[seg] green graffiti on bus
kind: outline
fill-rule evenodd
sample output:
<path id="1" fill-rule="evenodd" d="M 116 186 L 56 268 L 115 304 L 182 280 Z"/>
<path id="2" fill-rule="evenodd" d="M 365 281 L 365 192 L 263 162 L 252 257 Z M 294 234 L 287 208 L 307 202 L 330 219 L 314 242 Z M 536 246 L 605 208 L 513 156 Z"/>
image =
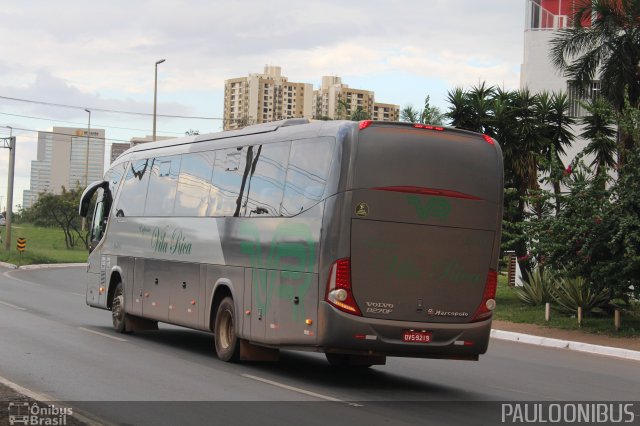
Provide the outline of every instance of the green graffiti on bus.
<path id="1" fill-rule="evenodd" d="M 437 219 L 440 221 L 445 221 L 449 218 L 452 208 L 451 202 L 447 199 L 442 197 L 432 196 L 422 200 L 421 197 L 414 195 L 407 195 L 407 202 L 414 207 L 419 218 L 423 220 L 426 220 L 432 217 Z"/>
<path id="2" fill-rule="evenodd" d="M 313 275 L 313 267 L 315 256 L 315 245 L 312 233 L 309 225 L 300 223 L 283 223 L 275 228 L 268 250 L 262 250 L 260 232 L 255 223 L 243 222 L 239 228 L 239 233 L 248 238 L 241 242 L 241 251 L 249 256 L 250 263 L 252 268 L 253 296 L 257 303 L 257 308 L 266 314 L 270 307 L 276 286 L 278 297 L 285 300 L 292 300 L 297 297 L 299 302 L 293 306 L 293 321 L 304 320 L 304 297 L 311 286 Z"/>
<path id="3" fill-rule="evenodd" d="M 410 259 L 401 259 L 398 255 L 399 249 L 396 243 L 382 241 L 375 238 L 367 238 L 364 242 L 365 250 L 371 254 L 371 268 L 382 274 L 400 279 L 420 279 L 422 272 L 420 266 Z"/>

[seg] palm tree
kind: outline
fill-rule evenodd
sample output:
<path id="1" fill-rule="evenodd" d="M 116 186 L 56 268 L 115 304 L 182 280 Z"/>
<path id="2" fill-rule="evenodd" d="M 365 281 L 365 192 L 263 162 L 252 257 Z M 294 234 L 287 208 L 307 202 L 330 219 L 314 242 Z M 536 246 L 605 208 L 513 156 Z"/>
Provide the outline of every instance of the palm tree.
<path id="1" fill-rule="evenodd" d="M 582 118 L 582 123 L 586 126 L 581 136 L 590 141 L 581 154 L 592 155 L 594 156 L 591 166 L 596 166 L 595 177 L 600 177 L 608 171 L 616 166 L 615 116 L 612 108 L 608 101 L 602 98 L 598 98 L 590 103 L 582 105 L 590 114 Z"/>
<path id="2" fill-rule="evenodd" d="M 637 107 L 640 96 L 640 0 L 581 0 L 573 17 L 573 25 L 559 31 L 558 35 L 551 40 L 551 58 L 555 67 L 564 72 L 567 77 L 574 82 L 579 89 L 583 89 L 596 78 L 600 79 L 602 95 L 610 101 L 616 111 L 620 112 L 624 105 L 624 96 L 627 91 L 632 106 Z M 630 150 L 634 143 L 630 135 L 622 132 L 620 137 L 624 150 Z"/>
<path id="3" fill-rule="evenodd" d="M 549 175 L 548 181 L 552 184 L 554 192 L 556 209 L 556 214 L 560 214 L 561 204 L 561 183 L 565 169 L 561 156 L 565 154 L 565 148 L 570 146 L 575 138 L 570 128 L 576 123 L 575 119 L 569 116 L 569 103 L 566 94 L 562 93 L 554 93 L 551 95 L 545 92 L 538 94 L 537 110 L 542 124 L 541 133 L 544 139 L 541 153 L 543 157 L 545 165 L 545 170 Z"/>
<path id="4" fill-rule="evenodd" d="M 419 120 L 420 112 L 411 105 L 409 104 L 402 109 L 400 113 L 400 117 L 401 121 L 403 121 L 413 123 L 417 123 Z"/>
<path id="5" fill-rule="evenodd" d="M 448 92 L 447 100 L 450 104 L 449 111 L 444 115 L 451 120 L 451 125 L 463 129 L 473 129 L 473 111 L 472 106 L 469 101 L 467 93 L 459 86 Z"/>
<path id="6" fill-rule="evenodd" d="M 490 124 L 492 118 L 493 98 L 496 89 L 492 86 L 487 87 L 486 82 L 482 82 L 480 85 L 472 87 L 468 93 L 467 96 L 473 112 L 473 124 L 472 130 L 482 133 L 486 132 Z"/>

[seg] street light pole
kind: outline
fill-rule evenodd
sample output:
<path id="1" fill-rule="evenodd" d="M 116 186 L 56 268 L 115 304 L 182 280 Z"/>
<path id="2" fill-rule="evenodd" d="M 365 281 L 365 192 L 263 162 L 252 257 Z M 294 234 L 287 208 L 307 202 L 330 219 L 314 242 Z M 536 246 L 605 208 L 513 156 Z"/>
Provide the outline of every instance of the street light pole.
<path id="1" fill-rule="evenodd" d="M 85 181 L 84 183 L 85 189 L 88 185 L 88 170 L 89 158 L 90 136 L 90 130 L 91 112 L 88 108 L 84 111 L 88 113 L 88 123 L 87 140 L 85 168 Z"/>
<path id="2" fill-rule="evenodd" d="M 153 133 L 152 138 L 154 142 L 156 139 L 156 122 L 157 100 L 157 79 L 158 65 L 166 61 L 164 60 L 166 59 L 162 59 L 155 62 L 155 69 L 154 90 L 154 100 L 153 121 Z"/>

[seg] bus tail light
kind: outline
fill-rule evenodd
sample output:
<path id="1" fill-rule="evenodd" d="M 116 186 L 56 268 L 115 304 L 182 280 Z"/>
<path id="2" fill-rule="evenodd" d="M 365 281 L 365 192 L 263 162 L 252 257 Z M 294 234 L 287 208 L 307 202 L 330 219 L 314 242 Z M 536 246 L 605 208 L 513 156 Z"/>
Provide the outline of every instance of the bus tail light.
<path id="1" fill-rule="evenodd" d="M 351 277 L 350 258 L 339 259 L 332 265 L 329 277 L 325 299 L 328 303 L 340 310 L 347 313 L 361 316 L 361 312 L 356 303 L 352 293 L 351 284 Z"/>
<path id="2" fill-rule="evenodd" d="M 495 299 L 497 288 L 497 272 L 491 268 L 488 273 L 482 299 L 480 304 L 470 322 L 477 322 L 489 318 L 496 305 Z"/>
<path id="3" fill-rule="evenodd" d="M 483 137 L 485 141 L 491 145 L 495 145 L 495 142 L 493 138 L 488 135 L 484 134 L 483 133 Z"/>
<path id="4" fill-rule="evenodd" d="M 359 130 L 363 130 L 370 126 L 373 122 L 373 120 L 364 120 L 359 122 Z"/>

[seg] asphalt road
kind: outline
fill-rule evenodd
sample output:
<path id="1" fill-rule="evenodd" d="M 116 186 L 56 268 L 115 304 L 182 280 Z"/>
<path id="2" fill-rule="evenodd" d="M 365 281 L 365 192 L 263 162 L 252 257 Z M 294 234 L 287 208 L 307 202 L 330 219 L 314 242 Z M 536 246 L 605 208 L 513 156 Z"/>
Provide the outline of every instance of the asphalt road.
<path id="1" fill-rule="evenodd" d="M 212 335 L 162 324 L 160 331 L 121 335 L 110 330 L 110 312 L 86 307 L 84 295 L 84 267 L 33 270 L 0 270 L 0 376 L 59 401 L 73 401 L 73 405 L 116 424 L 315 424 L 473 424 L 500 424 L 501 404 L 487 401 L 625 401 L 640 399 L 640 363 L 492 339 L 489 351 L 479 362 L 471 362 L 389 358 L 386 365 L 364 370 L 348 371 L 331 369 L 321 354 L 284 351 L 278 363 L 229 364 L 219 361 L 214 355 Z"/>

